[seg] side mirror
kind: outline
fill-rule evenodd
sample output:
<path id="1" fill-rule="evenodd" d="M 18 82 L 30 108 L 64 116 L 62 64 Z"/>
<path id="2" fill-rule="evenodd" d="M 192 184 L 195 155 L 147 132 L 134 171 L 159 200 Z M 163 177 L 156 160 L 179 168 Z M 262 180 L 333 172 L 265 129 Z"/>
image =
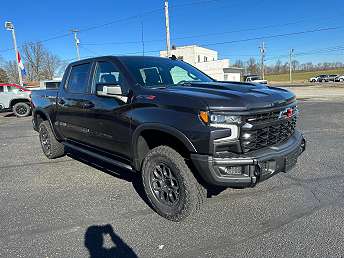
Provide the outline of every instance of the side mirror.
<path id="1" fill-rule="evenodd" d="M 102 96 L 109 96 L 109 97 L 113 96 L 113 97 L 122 95 L 122 93 L 121 86 L 116 84 L 97 84 L 96 87 L 97 95 Z"/>

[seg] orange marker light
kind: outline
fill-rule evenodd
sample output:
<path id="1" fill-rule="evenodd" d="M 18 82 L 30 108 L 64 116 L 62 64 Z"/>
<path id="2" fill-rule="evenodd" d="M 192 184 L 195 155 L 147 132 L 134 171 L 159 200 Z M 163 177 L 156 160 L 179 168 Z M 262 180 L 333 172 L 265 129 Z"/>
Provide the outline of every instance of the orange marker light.
<path id="1" fill-rule="evenodd" d="M 209 118 L 208 113 L 204 111 L 200 111 L 199 114 L 200 119 L 205 123 L 207 124 L 209 122 Z"/>

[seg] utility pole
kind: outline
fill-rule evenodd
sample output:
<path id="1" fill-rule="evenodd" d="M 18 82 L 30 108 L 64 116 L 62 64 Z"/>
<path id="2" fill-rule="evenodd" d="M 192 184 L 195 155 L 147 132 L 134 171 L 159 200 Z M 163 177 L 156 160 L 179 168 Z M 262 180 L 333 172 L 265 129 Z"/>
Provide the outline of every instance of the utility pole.
<path id="1" fill-rule="evenodd" d="M 23 86 L 23 80 L 21 70 L 19 66 L 19 59 L 17 45 L 15 31 L 14 26 L 12 22 L 7 21 L 6 23 L 5 21 L 5 28 L 13 33 L 12 34 L 12 35 L 14 47 L 16 58 L 18 73 L 20 85 Z"/>
<path id="2" fill-rule="evenodd" d="M 265 51 L 266 51 L 265 47 L 265 43 L 263 41 L 261 47 L 258 48 L 260 48 L 261 60 L 261 75 L 263 80 L 264 80 L 265 74 L 265 68 L 264 64 L 265 58 Z"/>
<path id="3" fill-rule="evenodd" d="M 80 60 L 80 54 L 79 47 L 80 41 L 77 36 L 77 34 L 79 31 L 80 30 L 73 29 L 72 31 L 74 34 L 75 45 L 77 54 L 77 59 Z"/>
<path id="4" fill-rule="evenodd" d="M 165 16 L 166 32 L 166 45 L 167 53 L 167 57 L 170 57 L 171 55 L 171 48 L 170 35 L 169 18 L 168 1 L 169 0 L 165 0 Z"/>
<path id="5" fill-rule="evenodd" d="M 289 54 L 289 73 L 290 73 L 289 75 L 290 79 L 290 83 L 292 83 L 292 56 L 294 52 L 294 49 L 290 49 Z"/>

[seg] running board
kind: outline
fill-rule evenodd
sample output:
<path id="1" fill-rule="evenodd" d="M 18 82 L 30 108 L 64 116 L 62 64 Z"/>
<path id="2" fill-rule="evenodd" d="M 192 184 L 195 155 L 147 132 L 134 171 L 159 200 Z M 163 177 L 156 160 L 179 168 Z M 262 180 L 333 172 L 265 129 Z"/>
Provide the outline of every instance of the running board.
<path id="1" fill-rule="evenodd" d="M 131 166 L 116 160 L 106 157 L 83 148 L 79 147 L 67 142 L 62 142 L 65 146 L 72 149 L 85 154 L 93 157 L 97 159 L 102 160 L 106 162 L 114 165 L 120 167 L 130 170 L 134 170 L 133 169 Z"/>

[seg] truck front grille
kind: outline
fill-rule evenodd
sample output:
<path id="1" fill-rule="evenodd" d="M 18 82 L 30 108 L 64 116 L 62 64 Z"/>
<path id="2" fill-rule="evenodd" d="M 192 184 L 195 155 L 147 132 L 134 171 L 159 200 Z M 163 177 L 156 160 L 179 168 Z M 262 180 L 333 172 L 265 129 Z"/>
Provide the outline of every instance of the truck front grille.
<path id="1" fill-rule="evenodd" d="M 241 145 L 243 153 L 245 153 L 256 150 L 260 149 L 287 141 L 294 133 L 295 131 L 297 116 L 297 108 L 292 108 L 295 112 L 293 116 L 289 118 L 280 118 L 280 110 L 262 114 L 254 116 L 247 117 L 246 122 L 253 126 L 250 128 L 242 128 L 241 133 Z"/>

